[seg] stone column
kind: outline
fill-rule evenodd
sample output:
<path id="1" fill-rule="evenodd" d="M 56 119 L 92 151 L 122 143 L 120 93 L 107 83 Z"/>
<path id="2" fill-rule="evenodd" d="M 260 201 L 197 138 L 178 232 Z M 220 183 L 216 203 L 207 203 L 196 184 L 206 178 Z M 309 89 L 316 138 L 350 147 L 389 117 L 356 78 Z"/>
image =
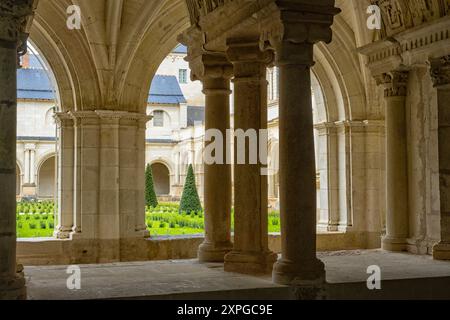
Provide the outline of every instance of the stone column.
<path id="1" fill-rule="evenodd" d="M 99 152 L 99 183 L 98 214 L 97 221 L 98 225 L 97 234 L 100 244 L 97 261 L 102 262 L 108 262 L 120 259 L 120 242 L 119 244 L 121 226 L 120 221 L 120 203 L 119 199 L 120 173 L 120 138 L 119 134 L 120 120 L 124 114 L 120 112 L 98 110 L 97 113 L 100 121 Z M 133 140 L 128 142 L 133 145 Z"/>
<path id="2" fill-rule="evenodd" d="M 382 249 L 392 251 L 405 251 L 407 248 L 407 239 L 409 235 L 408 202 L 407 154 L 407 148 L 405 104 L 407 89 L 408 72 L 398 71 L 394 71 L 388 74 L 384 74 L 377 78 L 377 82 L 386 86 L 384 91 L 386 107 L 385 117 L 386 127 L 386 234 L 382 241 Z"/>
<path id="3" fill-rule="evenodd" d="M 439 162 L 440 191 L 441 217 L 440 223 L 441 229 L 441 237 L 440 242 L 433 247 L 433 258 L 437 260 L 450 260 L 450 150 L 449 146 L 450 136 L 450 110 L 449 106 L 450 96 L 450 55 L 435 59 L 431 59 L 431 73 L 434 85 L 437 89 L 438 101 L 438 140 Z"/>
<path id="4" fill-rule="evenodd" d="M 314 137 L 312 103 L 311 68 L 314 64 L 313 53 L 314 43 L 321 41 L 331 42 L 332 36 L 331 26 L 333 22 L 333 18 L 340 10 L 333 7 L 335 1 L 319 2 L 313 4 L 308 2 L 303 7 L 296 7 L 287 2 L 278 4 L 280 10 L 275 17 L 271 16 L 261 22 L 262 34 L 262 42 L 273 47 L 276 53 L 276 64 L 279 68 L 279 100 L 280 187 L 281 236 L 282 256 L 274 266 L 272 280 L 276 283 L 302 287 L 297 293 L 300 297 L 316 298 L 320 295 L 319 291 L 325 280 L 324 264 L 316 257 L 316 240 L 317 200 Z"/>
<path id="5" fill-rule="evenodd" d="M 268 191 L 267 172 L 264 172 L 260 156 L 267 154 L 267 89 L 266 70 L 267 66 L 273 59 L 273 54 L 268 51 L 262 52 L 259 47 L 259 43 L 246 40 L 229 40 L 227 56 L 234 66 L 234 127 L 237 140 L 234 144 L 235 153 L 234 176 L 234 243 L 233 250 L 225 256 L 225 271 L 254 274 L 270 272 L 277 256 L 268 249 Z"/>
<path id="6" fill-rule="evenodd" d="M 205 149 L 213 152 L 205 152 L 204 167 L 204 198 L 205 220 L 205 240 L 198 248 L 198 257 L 201 262 L 223 262 L 225 255 L 232 249 L 231 236 L 231 165 L 226 152 L 229 147 L 227 143 L 227 132 L 230 128 L 230 104 L 229 97 L 231 93 L 230 86 L 230 79 L 232 75 L 232 66 L 225 57 L 204 55 L 201 58 L 201 74 L 197 76 L 202 79 L 205 98 L 205 125 L 206 137 L 211 141 L 205 141 Z"/>
<path id="7" fill-rule="evenodd" d="M 30 166 L 29 181 L 31 185 L 36 185 L 36 174 L 37 176 L 36 167 L 36 147 L 35 145 L 29 150 L 30 154 Z"/>
<path id="8" fill-rule="evenodd" d="M 27 147 L 27 145 L 25 145 L 24 156 L 24 177 L 25 175 L 24 184 L 25 184 L 29 185 L 31 180 L 30 177 L 30 151 Z"/>
<path id="9" fill-rule="evenodd" d="M 16 259 L 16 154 L 17 100 L 16 72 L 18 57 L 18 53 L 25 53 L 27 35 L 24 33 L 28 17 L 32 12 L 32 0 L 15 1 L 7 0 L 0 3 L 0 299 L 26 299 L 25 281 L 22 267 L 17 268 Z"/>
<path id="10" fill-rule="evenodd" d="M 74 190 L 74 122 L 71 116 L 67 113 L 57 113 L 55 117 L 56 122 L 59 128 L 60 135 L 59 137 L 58 160 L 59 158 L 58 175 L 59 182 L 58 185 L 58 198 L 57 196 L 58 203 L 57 226 L 55 230 L 55 237 L 59 239 L 68 239 L 73 230 L 74 220 L 73 210 Z"/>
<path id="11" fill-rule="evenodd" d="M 137 208 L 135 212 L 135 230 L 140 237 L 148 237 L 151 235 L 147 229 L 145 218 L 145 169 L 146 161 L 145 163 L 146 147 L 146 134 L 147 122 L 151 120 L 151 116 L 136 114 L 134 119 L 137 124 L 136 131 L 136 167 L 137 185 L 135 185 L 136 189 L 136 204 Z"/>
<path id="12" fill-rule="evenodd" d="M 81 238 L 93 239 L 98 236 L 98 231 L 99 193 L 100 183 L 99 179 L 100 165 L 100 157 L 99 153 L 100 147 L 100 131 L 99 118 L 97 113 L 93 111 L 79 111 L 70 113 L 74 120 L 75 146 L 75 153 L 74 162 L 75 166 L 74 179 L 74 224 L 72 238 L 75 239 Z"/>

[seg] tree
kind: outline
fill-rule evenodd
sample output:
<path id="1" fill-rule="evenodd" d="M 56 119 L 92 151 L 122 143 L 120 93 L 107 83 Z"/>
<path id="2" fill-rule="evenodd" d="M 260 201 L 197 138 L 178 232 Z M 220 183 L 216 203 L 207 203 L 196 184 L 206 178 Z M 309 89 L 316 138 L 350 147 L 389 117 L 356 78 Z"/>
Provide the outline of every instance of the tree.
<path id="1" fill-rule="evenodd" d="M 158 202 L 154 188 L 153 176 L 152 175 L 152 169 L 150 164 L 147 164 L 146 170 L 145 173 L 145 181 L 146 187 L 145 194 L 146 206 L 155 208 L 158 204 Z"/>
<path id="2" fill-rule="evenodd" d="M 189 165 L 186 179 L 184 187 L 180 204 L 180 212 L 186 212 L 188 213 L 202 211 L 202 206 L 198 194 L 195 181 L 195 177 L 192 165 Z"/>

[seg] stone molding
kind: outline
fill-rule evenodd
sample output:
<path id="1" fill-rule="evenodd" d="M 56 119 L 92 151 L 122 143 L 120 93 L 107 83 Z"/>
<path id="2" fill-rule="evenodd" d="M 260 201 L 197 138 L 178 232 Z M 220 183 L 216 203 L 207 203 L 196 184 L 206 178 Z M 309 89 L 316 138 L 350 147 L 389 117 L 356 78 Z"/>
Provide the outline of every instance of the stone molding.
<path id="1" fill-rule="evenodd" d="M 324 122 L 313 125 L 316 130 L 322 130 L 334 128 L 355 128 L 355 127 L 359 128 L 364 127 L 368 128 L 377 127 L 384 127 L 385 125 L 385 121 L 383 120 L 363 120 L 359 121 L 351 120 L 347 120 L 343 121 L 329 122 Z"/>
<path id="2" fill-rule="evenodd" d="M 384 85 L 384 93 L 385 97 L 404 97 L 407 95 L 408 75 L 409 75 L 408 71 L 393 71 L 388 73 L 384 73 L 381 75 L 375 77 L 376 81 L 378 85 Z"/>
<path id="3" fill-rule="evenodd" d="M 431 58 L 429 62 L 430 64 L 430 72 L 434 87 L 438 87 L 450 84 L 450 55 L 449 55 L 438 58 Z"/>
<path id="4" fill-rule="evenodd" d="M 100 110 L 96 110 L 94 111 L 71 111 L 67 113 L 59 113 L 56 115 L 60 118 L 64 118 L 68 117 L 76 121 L 82 120 L 93 119 L 108 119 L 112 120 L 116 119 L 121 120 L 132 120 L 147 123 L 153 117 L 145 114 L 137 113 L 122 111 Z"/>
<path id="5" fill-rule="evenodd" d="M 374 74 L 380 74 L 397 68 L 406 61 L 410 61 L 415 54 L 423 52 L 430 49 L 434 44 L 444 48 L 450 41 L 450 16 L 441 19 L 430 25 L 425 25 L 417 29 L 407 30 L 398 34 L 391 38 L 372 43 L 357 49 L 360 54 L 367 56 L 367 65 Z"/>

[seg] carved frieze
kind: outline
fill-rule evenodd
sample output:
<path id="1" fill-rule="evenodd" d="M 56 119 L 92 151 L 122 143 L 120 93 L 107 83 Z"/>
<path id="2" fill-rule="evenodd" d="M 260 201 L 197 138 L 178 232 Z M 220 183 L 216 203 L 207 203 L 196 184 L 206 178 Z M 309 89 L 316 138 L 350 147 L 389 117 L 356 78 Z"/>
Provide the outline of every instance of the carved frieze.
<path id="1" fill-rule="evenodd" d="M 382 37 L 388 37 L 410 28 L 418 26 L 450 14 L 449 8 L 450 4 L 450 0 L 375 0 L 371 3 L 380 6 L 383 24 Z"/>
<path id="2" fill-rule="evenodd" d="M 433 83 L 435 87 L 443 86 L 445 85 L 449 85 L 450 83 L 450 55 L 448 55 L 443 57 L 434 59 L 430 59 L 430 71 Z"/>

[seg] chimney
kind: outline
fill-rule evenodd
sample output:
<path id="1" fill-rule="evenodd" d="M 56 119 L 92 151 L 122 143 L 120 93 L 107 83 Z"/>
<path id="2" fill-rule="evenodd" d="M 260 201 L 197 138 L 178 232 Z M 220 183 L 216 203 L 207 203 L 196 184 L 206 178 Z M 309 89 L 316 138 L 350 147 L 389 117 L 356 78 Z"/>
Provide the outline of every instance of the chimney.
<path id="1" fill-rule="evenodd" d="M 22 68 L 25 69 L 29 69 L 30 67 L 30 58 L 29 53 L 26 53 L 26 54 L 22 56 Z"/>

